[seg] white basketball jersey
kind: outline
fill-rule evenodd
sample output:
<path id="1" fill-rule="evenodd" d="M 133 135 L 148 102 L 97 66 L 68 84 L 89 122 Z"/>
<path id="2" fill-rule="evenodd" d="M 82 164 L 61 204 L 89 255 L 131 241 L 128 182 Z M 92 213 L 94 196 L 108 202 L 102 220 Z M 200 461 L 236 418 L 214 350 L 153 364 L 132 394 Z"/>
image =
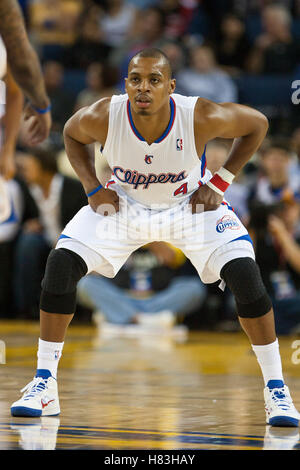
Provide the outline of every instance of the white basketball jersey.
<path id="1" fill-rule="evenodd" d="M 202 156 L 198 156 L 195 145 L 194 128 L 194 108 L 198 97 L 187 97 L 177 94 L 171 94 L 170 99 L 171 114 L 169 123 L 163 135 L 150 145 L 145 140 L 135 127 L 132 117 L 130 104 L 127 93 L 123 95 L 115 95 L 111 98 L 108 132 L 106 142 L 102 152 L 112 170 L 112 179 L 106 184 L 107 188 L 115 190 L 121 196 L 126 196 L 146 206 L 172 206 L 188 197 L 201 185 L 206 183 L 212 176 L 211 172 L 206 168 L 206 160 L 205 149 Z"/>
<path id="2" fill-rule="evenodd" d="M 5 45 L 0 35 L 0 118 L 4 115 L 5 111 L 6 93 L 6 88 L 5 83 L 1 80 L 5 77 L 7 70 L 7 55 Z"/>
<path id="3" fill-rule="evenodd" d="M 7 67 L 7 55 L 6 48 L 3 41 L 1 35 L 0 38 L 0 79 L 1 79 L 6 75 Z"/>

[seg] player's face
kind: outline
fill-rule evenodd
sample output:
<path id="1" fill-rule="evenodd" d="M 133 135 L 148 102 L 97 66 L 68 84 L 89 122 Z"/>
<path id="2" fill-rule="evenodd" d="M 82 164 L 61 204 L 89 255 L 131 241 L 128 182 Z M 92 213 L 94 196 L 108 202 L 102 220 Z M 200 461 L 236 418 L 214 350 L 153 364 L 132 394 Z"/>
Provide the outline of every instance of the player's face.
<path id="1" fill-rule="evenodd" d="M 136 113 L 142 115 L 151 115 L 157 113 L 161 108 L 163 106 L 169 103 L 169 95 L 175 91 L 175 79 L 171 79 L 169 75 L 169 71 L 167 66 L 162 59 L 138 57 L 132 61 L 129 69 L 125 87 L 133 110 Z"/>

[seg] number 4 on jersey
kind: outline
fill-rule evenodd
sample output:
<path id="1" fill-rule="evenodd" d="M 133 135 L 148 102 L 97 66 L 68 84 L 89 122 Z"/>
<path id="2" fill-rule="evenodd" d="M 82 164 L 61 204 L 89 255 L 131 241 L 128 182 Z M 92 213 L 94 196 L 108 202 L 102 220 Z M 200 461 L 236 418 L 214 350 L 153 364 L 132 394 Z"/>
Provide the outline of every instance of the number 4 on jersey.
<path id="1" fill-rule="evenodd" d="M 180 194 L 186 194 L 187 192 L 187 187 L 188 183 L 187 182 L 183 184 L 178 188 L 176 190 L 173 194 L 173 196 L 176 196 Z"/>

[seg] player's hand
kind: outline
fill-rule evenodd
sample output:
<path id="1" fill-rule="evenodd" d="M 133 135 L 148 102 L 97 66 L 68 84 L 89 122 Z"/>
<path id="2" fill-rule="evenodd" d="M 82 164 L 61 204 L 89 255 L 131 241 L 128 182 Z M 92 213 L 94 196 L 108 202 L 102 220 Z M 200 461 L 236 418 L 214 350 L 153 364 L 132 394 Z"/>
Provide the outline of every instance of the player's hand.
<path id="1" fill-rule="evenodd" d="M 32 146 L 37 145 L 45 140 L 49 135 L 52 123 L 51 115 L 50 111 L 43 114 L 36 112 L 32 107 L 30 103 L 27 103 L 24 110 L 23 121 L 23 125 L 21 124 L 22 129 L 23 139 L 27 145 Z"/>
<path id="2" fill-rule="evenodd" d="M 279 242 L 283 240 L 287 237 L 289 237 L 289 235 L 285 225 L 283 221 L 278 217 L 274 215 L 271 215 L 268 219 L 268 228 L 270 232 L 277 240 Z"/>
<path id="3" fill-rule="evenodd" d="M 93 210 L 97 213 L 101 215 L 108 216 L 113 214 L 119 211 L 119 198 L 116 192 L 109 189 L 102 188 L 89 198 L 88 199 L 89 204 Z"/>
<path id="4" fill-rule="evenodd" d="M 192 207 L 192 213 L 197 213 L 216 210 L 219 207 L 223 200 L 223 196 L 222 196 L 217 193 L 207 185 L 204 185 L 194 192 L 190 199 L 189 203 Z"/>
<path id="5" fill-rule="evenodd" d="M 16 169 L 14 153 L 6 150 L 4 146 L 0 152 L 0 174 L 5 180 L 9 180 L 13 178 L 15 174 Z"/>

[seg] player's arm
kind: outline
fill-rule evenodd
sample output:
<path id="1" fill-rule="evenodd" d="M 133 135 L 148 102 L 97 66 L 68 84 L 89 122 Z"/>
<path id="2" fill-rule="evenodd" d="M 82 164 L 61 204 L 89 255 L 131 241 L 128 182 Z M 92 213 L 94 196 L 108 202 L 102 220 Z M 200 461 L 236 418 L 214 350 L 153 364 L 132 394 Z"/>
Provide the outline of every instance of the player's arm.
<path id="1" fill-rule="evenodd" d="M 106 139 L 108 124 L 108 119 L 109 99 L 103 99 L 88 107 L 85 107 L 77 111 L 66 123 L 64 127 L 64 138 L 66 153 L 71 164 L 83 185 L 84 189 L 87 194 L 100 185 L 99 179 L 97 178 L 94 157 L 94 152 L 90 151 L 89 145 L 99 141 L 103 146 Z"/>
<path id="2" fill-rule="evenodd" d="M 0 174 L 7 179 L 13 178 L 15 173 L 15 152 L 17 137 L 19 132 L 21 117 L 23 106 L 23 95 L 20 89 L 17 85 L 12 76 L 9 68 L 8 67 L 6 76 L 4 80 L 6 84 L 6 110 L 1 122 L 4 127 L 4 135 L 3 144 L 0 153 Z"/>
<path id="3" fill-rule="evenodd" d="M 35 107 L 45 109 L 49 104 L 49 99 L 46 93 L 44 82 L 38 58 L 36 53 L 28 40 L 23 18 L 20 8 L 16 0 L 1 0 L 0 5 L 0 32 L 7 50 L 7 59 L 12 71 L 13 76 L 18 84 Z"/>
<path id="4" fill-rule="evenodd" d="M 240 171 L 260 146 L 266 135 L 268 128 L 268 120 L 262 113 L 250 107 L 233 103 L 226 103 L 218 104 L 201 100 L 199 104 L 197 103 L 195 111 L 196 119 L 196 125 L 195 130 L 196 138 L 207 141 L 218 137 L 228 139 L 234 139 L 233 144 L 224 168 L 234 175 Z"/>
<path id="5" fill-rule="evenodd" d="M 197 207 L 204 206 L 204 210 L 216 210 L 223 200 L 224 194 L 226 190 L 233 180 L 235 175 L 241 170 L 261 144 L 265 136 L 268 129 L 268 120 L 263 114 L 249 107 L 232 103 L 217 104 L 208 100 L 198 99 L 195 109 L 194 124 L 195 141 L 198 154 L 201 155 L 203 150 L 203 145 L 207 142 L 217 137 L 234 139 L 233 144 L 226 163 L 217 171 L 209 182 L 199 188 L 192 196 L 190 200 L 193 212 L 198 211 Z"/>

